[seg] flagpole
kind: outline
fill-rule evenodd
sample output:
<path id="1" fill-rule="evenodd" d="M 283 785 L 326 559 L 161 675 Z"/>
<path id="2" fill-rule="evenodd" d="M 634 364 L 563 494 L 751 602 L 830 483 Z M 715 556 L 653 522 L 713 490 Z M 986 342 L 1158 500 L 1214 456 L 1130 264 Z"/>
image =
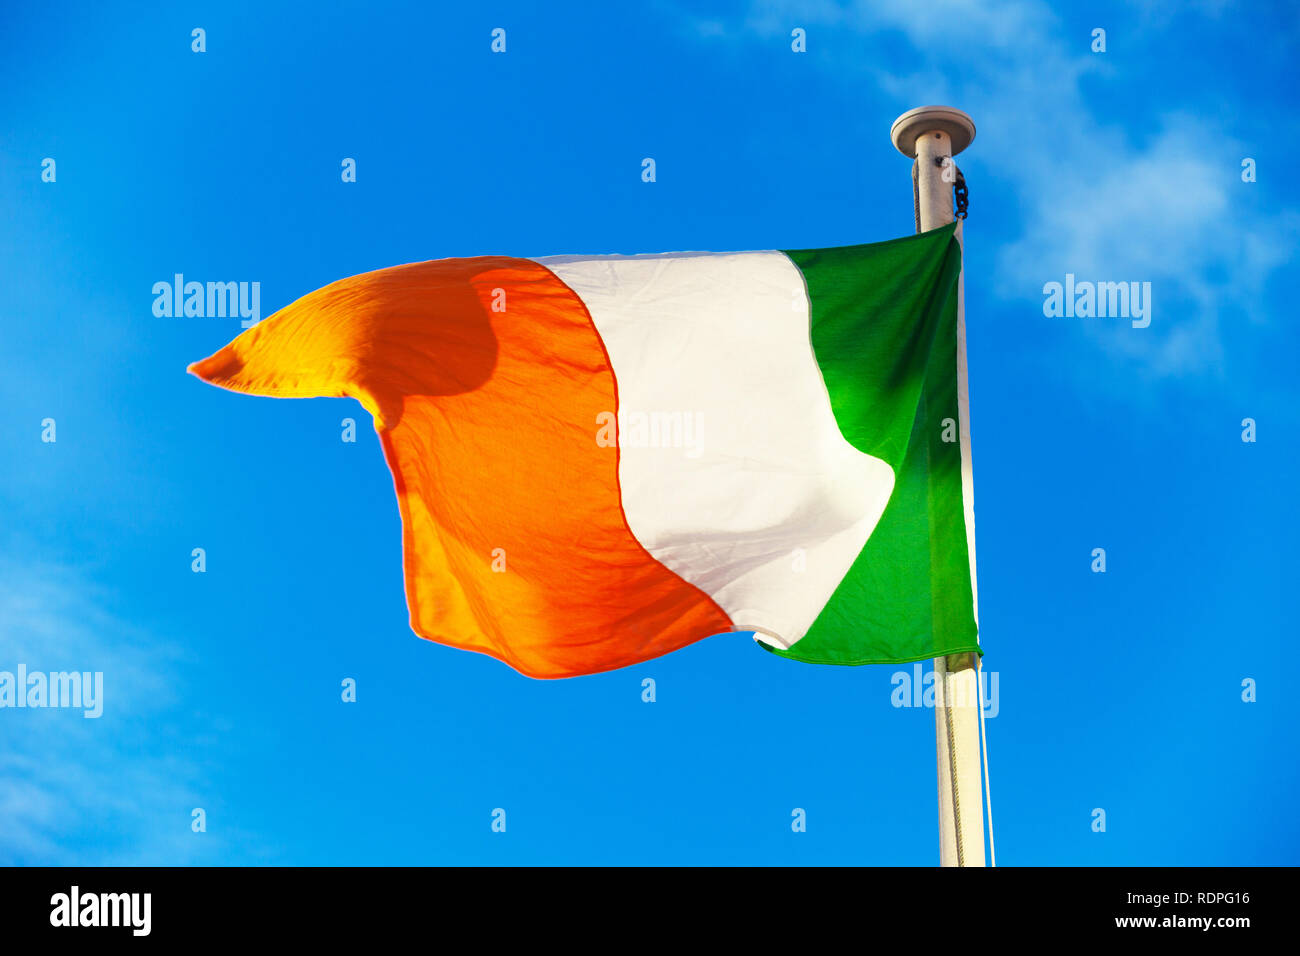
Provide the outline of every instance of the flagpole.
<path id="1" fill-rule="evenodd" d="M 934 658 L 936 741 L 940 846 L 941 866 L 984 866 L 983 795 L 981 773 L 978 679 L 975 654 L 970 652 Z M 907 111 L 891 127 L 891 142 L 906 156 L 914 159 L 914 203 L 917 232 L 924 232 L 953 222 L 953 174 L 945 174 L 945 166 L 974 139 L 975 126 L 968 114 L 950 107 L 928 106 Z M 967 397 L 963 287 L 959 276 L 958 297 L 958 358 L 960 435 L 963 466 L 963 489 L 971 569 L 972 597 L 975 593 L 973 522 L 971 499 L 969 426 Z"/>

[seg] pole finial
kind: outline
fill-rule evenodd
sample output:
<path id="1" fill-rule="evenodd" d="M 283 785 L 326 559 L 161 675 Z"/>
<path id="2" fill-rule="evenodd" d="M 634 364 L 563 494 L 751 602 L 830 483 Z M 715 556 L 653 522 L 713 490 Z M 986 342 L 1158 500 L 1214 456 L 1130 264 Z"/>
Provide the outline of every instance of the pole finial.
<path id="1" fill-rule="evenodd" d="M 916 140 L 926 133 L 936 131 L 946 132 L 951 140 L 951 155 L 956 155 L 966 148 L 975 139 L 975 124 L 969 115 L 958 109 L 942 106 L 923 106 L 905 112 L 895 120 L 891 128 L 891 139 L 896 148 L 909 159 L 917 156 Z"/>

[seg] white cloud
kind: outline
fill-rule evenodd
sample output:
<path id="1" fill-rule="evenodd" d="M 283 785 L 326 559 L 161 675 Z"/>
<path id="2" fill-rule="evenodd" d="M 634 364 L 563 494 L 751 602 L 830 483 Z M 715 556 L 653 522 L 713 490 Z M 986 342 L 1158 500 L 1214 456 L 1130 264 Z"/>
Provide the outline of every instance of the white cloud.
<path id="1" fill-rule="evenodd" d="M 1032 0 L 860 0 L 848 3 L 754 0 L 745 21 L 748 29 L 766 35 L 787 34 L 793 24 L 905 39 L 907 72 L 888 72 L 864 57 L 861 69 L 891 98 L 905 104 L 952 103 L 972 113 L 979 129 L 979 150 L 973 163 L 1008 186 L 1017 199 L 1022 225 L 1018 235 L 1004 236 L 993 287 L 1004 298 L 1042 304 L 1042 285 L 1072 271 L 1080 279 L 1152 282 L 1155 313 L 1151 327 L 1137 331 L 1103 320 L 1077 326 L 1113 355 L 1135 360 L 1153 374 L 1172 374 L 1211 369 L 1222 359 L 1219 325 L 1226 312 L 1250 316 L 1269 276 L 1283 263 L 1300 230 L 1295 215 L 1259 221 L 1235 210 L 1231 190 L 1244 189 L 1237 164 L 1246 151 L 1232 148 L 1229 135 L 1210 118 L 1172 111 L 1136 136 L 1122 116 L 1097 114 L 1084 94 L 1083 78 L 1111 71 L 1107 56 L 1091 53 L 1089 31 L 1067 34 L 1049 4 Z"/>
<path id="2" fill-rule="evenodd" d="M 103 717 L 87 719 L 79 708 L 0 709 L 0 723 L 6 743 L 0 754 L 0 862 L 15 864 L 85 865 L 187 862 L 201 849 L 189 828 L 189 808 L 202 804 L 200 774 L 180 737 L 161 748 L 168 711 L 176 702 L 175 654 L 170 648 L 105 610 L 105 600 L 78 573 L 57 566 L 0 564 L 0 670 L 14 673 L 20 663 L 30 671 L 101 671 L 103 675 Z"/>

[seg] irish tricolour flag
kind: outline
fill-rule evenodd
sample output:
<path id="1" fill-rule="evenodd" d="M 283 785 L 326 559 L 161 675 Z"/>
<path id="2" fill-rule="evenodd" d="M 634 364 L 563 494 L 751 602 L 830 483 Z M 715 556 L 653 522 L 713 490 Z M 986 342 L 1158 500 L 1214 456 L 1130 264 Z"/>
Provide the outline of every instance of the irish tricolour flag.
<path id="1" fill-rule="evenodd" d="M 236 391 L 275 397 L 351 396 L 372 413 L 394 481 L 402 523 L 405 584 L 412 629 L 430 640 L 495 656 L 528 676 L 554 678 L 599 672 L 643 661 L 720 632 L 750 632 L 771 652 L 806 662 L 849 664 L 909 661 L 977 649 L 972 512 L 962 333 L 959 320 L 960 236 L 950 227 L 878 244 L 791 251 L 447 259 L 398 266 L 341 280 L 298 299 L 190 369 L 203 380 Z"/>

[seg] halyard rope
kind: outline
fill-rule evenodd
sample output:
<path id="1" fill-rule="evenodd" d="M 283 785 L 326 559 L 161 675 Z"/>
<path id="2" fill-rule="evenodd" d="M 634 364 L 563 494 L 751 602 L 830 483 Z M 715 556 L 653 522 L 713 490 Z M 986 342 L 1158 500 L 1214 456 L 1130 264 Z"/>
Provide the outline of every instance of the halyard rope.
<path id="1" fill-rule="evenodd" d="M 944 660 L 942 680 L 943 684 L 943 703 L 949 762 L 951 792 L 958 867 L 964 867 L 964 858 L 956 756 L 952 712 L 953 704 L 949 679 L 950 673 Z"/>
<path id="2" fill-rule="evenodd" d="M 987 741 L 985 727 L 984 704 L 982 673 L 982 659 L 977 664 L 977 681 L 979 692 L 980 718 L 980 726 L 983 755 L 984 781 L 988 822 L 989 849 L 990 867 L 996 867 L 996 860 L 994 846 L 993 823 L 991 805 L 991 789 L 989 779 L 989 769 Z"/>
<path id="3" fill-rule="evenodd" d="M 918 234 L 922 231 L 921 226 L 919 195 L 919 188 L 918 175 L 919 159 L 914 159 L 912 170 L 912 179 L 914 198 L 914 214 L 915 230 Z"/>

